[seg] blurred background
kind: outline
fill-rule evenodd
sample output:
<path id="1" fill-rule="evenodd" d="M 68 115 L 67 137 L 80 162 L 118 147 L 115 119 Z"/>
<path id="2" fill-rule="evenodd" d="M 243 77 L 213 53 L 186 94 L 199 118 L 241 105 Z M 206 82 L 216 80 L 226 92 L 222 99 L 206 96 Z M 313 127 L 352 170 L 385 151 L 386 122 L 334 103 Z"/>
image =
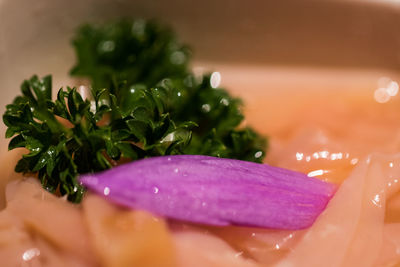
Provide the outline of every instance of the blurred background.
<path id="1" fill-rule="evenodd" d="M 152 0 L 121 1 L 91 0 L 82 1 L 40 0 L 0 0 L 0 113 L 4 113 L 4 105 L 10 102 L 18 91 L 21 81 L 35 73 L 39 75 L 53 73 L 56 88 L 64 84 L 69 70 L 75 61 L 70 41 L 71 37 L 78 25 L 84 22 L 99 22 L 122 16 L 156 18 L 172 26 L 184 42 L 188 43 L 193 48 L 195 61 L 234 64 L 289 66 L 328 68 L 336 67 L 341 69 L 352 68 L 372 70 L 381 69 L 396 73 L 400 70 L 400 1 L 394 0 L 290 1 L 192 1 L 174 0 L 170 1 Z M 1 123 L 0 130 L 4 132 L 4 127 Z"/>

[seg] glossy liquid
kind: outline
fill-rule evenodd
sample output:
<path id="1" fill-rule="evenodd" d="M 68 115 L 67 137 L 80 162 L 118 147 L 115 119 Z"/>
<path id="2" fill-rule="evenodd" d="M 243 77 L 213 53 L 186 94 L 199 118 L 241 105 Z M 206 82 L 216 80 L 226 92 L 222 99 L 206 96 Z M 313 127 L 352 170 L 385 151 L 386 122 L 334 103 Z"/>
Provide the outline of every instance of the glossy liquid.
<path id="1" fill-rule="evenodd" d="M 287 72 L 268 69 L 236 69 L 228 66 L 220 66 L 221 80 L 236 94 L 243 98 L 246 104 L 245 110 L 247 123 L 270 137 L 270 147 L 265 162 L 273 165 L 297 170 L 327 181 L 340 184 L 349 179 L 343 191 L 347 188 L 347 193 L 343 193 L 328 210 L 327 215 L 320 218 L 325 223 L 314 226 L 314 241 L 309 244 L 303 240 L 304 231 L 296 231 L 290 232 L 230 227 L 210 230 L 228 242 L 245 256 L 267 265 L 292 262 L 296 266 L 319 266 L 330 257 L 335 257 L 321 250 L 317 261 L 306 260 L 308 253 L 299 251 L 305 248 L 309 251 L 318 250 L 319 246 L 332 246 L 332 252 L 345 241 L 350 242 L 352 250 L 371 250 L 371 257 L 364 263 L 394 261 L 400 260 L 395 248 L 400 248 L 389 241 L 392 253 L 387 252 L 388 243 L 367 247 L 360 244 L 371 242 L 363 236 L 362 231 L 371 232 L 377 241 L 382 238 L 382 229 L 386 229 L 390 226 L 390 235 L 395 237 L 400 228 L 400 197 L 399 192 L 400 165 L 398 153 L 400 149 L 400 98 L 397 94 L 397 76 L 392 73 L 351 71 L 295 70 Z M 336 244 L 318 241 L 319 233 L 331 232 L 337 234 L 333 238 L 342 241 Z M 354 254 L 345 257 L 332 262 L 332 266 L 354 266 Z M 357 194 L 362 208 L 358 206 L 348 207 L 345 203 L 352 200 Z M 350 240 L 331 229 L 341 229 L 350 236 L 355 235 Z M 369 182 L 367 177 L 372 172 L 376 174 L 375 183 Z M 380 95 L 383 87 L 390 95 Z M 364 172 L 353 170 L 357 168 L 367 168 Z M 378 164 L 380 171 L 371 170 Z M 351 216 L 358 211 L 361 217 Z M 386 258 L 377 255 L 389 253 Z M 368 218 L 361 219 L 366 214 L 370 214 Z M 383 78 L 390 75 L 391 79 Z M 291 260 L 285 261 L 286 256 Z M 311 254 L 309 258 L 316 256 Z M 354 226 L 350 227 L 352 221 Z"/>
<path id="2" fill-rule="evenodd" d="M 82 206 L 74 207 L 62 200 L 48 195 L 33 180 L 8 186 L 7 208 L 0 213 L 0 239 L 5 249 L 0 252 L 0 259 L 8 264 L 41 264 L 48 267 L 57 262 L 64 262 L 78 266 L 95 266 L 158 265 L 161 259 L 150 255 L 161 255 L 164 263 L 171 266 L 385 266 L 400 261 L 400 216 L 400 197 L 399 192 L 400 162 L 400 100 L 393 87 L 380 78 L 387 75 L 393 82 L 400 81 L 394 73 L 379 71 L 293 69 L 238 66 L 217 66 L 213 64 L 203 64 L 219 71 L 212 82 L 219 83 L 244 99 L 247 123 L 262 133 L 269 136 L 270 146 L 265 162 L 269 164 L 297 170 L 334 183 L 341 184 L 340 190 L 314 225 L 309 229 L 298 231 L 286 231 L 240 227 L 210 227 L 169 221 L 136 211 L 126 211 L 107 203 L 93 195 L 84 200 Z M 3 163 L 3 184 L 10 179 L 14 154 L 7 154 Z M 77 245 L 74 240 L 84 240 Z"/>

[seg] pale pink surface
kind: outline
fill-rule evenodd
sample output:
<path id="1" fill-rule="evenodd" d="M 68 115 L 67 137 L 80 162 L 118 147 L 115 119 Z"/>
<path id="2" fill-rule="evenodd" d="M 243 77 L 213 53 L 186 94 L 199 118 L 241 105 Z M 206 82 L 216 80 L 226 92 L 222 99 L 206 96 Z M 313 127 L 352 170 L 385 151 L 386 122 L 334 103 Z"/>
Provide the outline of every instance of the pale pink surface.
<path id="1" fill-rule="evenodd" d="M 395 266 L 400 263 L 400 198 L 399 193 L 400 163 L 398 153 L 400 149 L 400 103 L 398 95 L 384 105 L 373 101 L 374 80 L 380 77 L 370 73 L 344 77 L 337 73 L 326 75 L 312 72 L 304 76 L 299 72 L 283 72 L 278 75 L 255 76 L 254 82 L 239 74 L 231 72 L 231 84 L 226 84 L 237 94 L 242 94 L 247 105 L 247 121 L 264 133 L 270 135 L 271 146 L 266 161 L 270 164 L 309 173 L 314 172 L 317 178 L 337 183 L 342 185 L 325 212 L 310 229 L 299 231 L 277 231 L 246 227 L 210 227 L 172 222 L 134 211 L 130 215 L 113 205 L 105 205 L 93 195 L 81 207 L 75 208 L 61 199 L 54 204 L 54 197 L 40 197 L 47 194 L 36 184 L 34 194 L 40 198 L 30 202 L 32 194 L 19 194 L 19 203 L 26 203 L 20 214 L 12 212 L 12 203 L 0 213 L 0 242 L 5 249 L 0 251 L 1 263 L 20 263 L 25 251 L 34 256 L 23 264 L 38 264 L 54 266 L 61 262 L 69 266 L 104 266 L 114 264 L 144 260 L 148 262 L 154 258 L 148 255 L 162 255 L 173 266 L 191 266 L 190 264 L 222 266 L 314 266 Z M 158 243 L 153 250 L 146 250 L 147 242 L 143 242 L 144 247 L 135 247 L 134 251 L 143 251 L 141 260 L 136 253 L 124 253 L 119 257 L 117 252 L 131 249 L 139 243 L 131 244 L 117 241 L 125 239 L 119 230 L 127 225 L 123 223 L 131 220 L 139 223 L 154 219 L 159 221 L 148 230 L 149 241 Z M 89 245 L 74 247 L 70 244 L 57 245 L 58 238 L 68 235 L 65 240 L 72 240 L 77 232 L 82 241 L 89 240 Z M 9 200 L 18 191 L 31 186 L 29 180 L 10 185 Z M 34 203 L 40 201 L 49 203 L 42 206 L 58 208 L 47 213 L 39 210 L 37 218 L 28 211 L 33 203 L 32 211 L 41 208 Z M 14 155 L 5 157 L 2 175 L 9 177 Z M 122 244 L 123 250 L 107 251 L 104 247 L 110 239 Z M 32 228 L 29 222 L 43 222 L 47 229 L 41 229 L 40 225 Z M 144 239 L 143 235 L 128 230 L 128 234 Z M 263 94 L 264 87 L 283 89 L 278 91 L 269 90 Z M 109 259 L 99 263 L 101 252 Z M 221 71 L 223 81 L 229 81 L 229 77 Z M 89 225 L 85 218 L 98 218 Z M 151 236 L 155 232 L 160 233 L 161 239 Z M 41 253 L 37 256 L 32 248 L 38 248 Z M 325 239 L 320 235 L 334 236 Z M 113 262 L 116 257 L 121 259 Z"/>

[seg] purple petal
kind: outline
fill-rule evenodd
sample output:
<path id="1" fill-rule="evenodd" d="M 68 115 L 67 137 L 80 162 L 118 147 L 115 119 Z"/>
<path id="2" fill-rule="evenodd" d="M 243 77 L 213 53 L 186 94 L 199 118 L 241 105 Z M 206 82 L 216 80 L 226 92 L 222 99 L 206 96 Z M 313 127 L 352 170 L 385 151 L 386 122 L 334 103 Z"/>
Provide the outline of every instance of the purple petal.
<path id="1" fill-rule="evenodd" d="M 175 155 L 177 156 L 154 157 L 125 164 L 103 172 L 81 176 L 80 182 L 93 191 L 104 195 L 111 201 L 130 208 L 147 210 L 155 214 L 175 219 L 199 223 L 222 226 L 231 224 L 281 229 L 302 229 L 310 226 L 324 209 L 336 190 L 336 186 L 308 176 L 301 173 L 267 165 L 237 160 L 194 155 Z"/>

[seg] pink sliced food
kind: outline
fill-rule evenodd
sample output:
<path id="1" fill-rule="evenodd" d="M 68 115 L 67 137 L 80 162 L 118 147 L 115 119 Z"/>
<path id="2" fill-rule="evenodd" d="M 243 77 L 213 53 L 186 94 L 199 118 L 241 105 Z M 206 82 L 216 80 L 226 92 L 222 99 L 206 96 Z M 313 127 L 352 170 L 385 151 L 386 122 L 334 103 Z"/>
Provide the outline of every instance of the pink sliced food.
<path id="1" fill-rule="evenodd" d="M 188 231 L 176 233 L 173 236 L 177 252 L 178 263 L 177 266 L 204 267 L 204 266 L 211 267 L 261 267 L 255 261 L 247 258 L 240 252 L 235 251 L 235 250 L 222 240 L 210 234 L 205 234 L 200 232 Z"/>
<path id="2" fill-rule="evenodd" d="M 58 198 L 44 190 L 36 178 L 22 179 L 8 183 L 6 194 L 7 207 L 0 212 L 0 247 L 0 258 L 3 266 L 58 266 L 62 267 L 73 266 L 96 266 L 96 260 L 93 255 L 89 242 L 87 229 L 83 222 L 81 211 L 79 207 L 68 202 L 64 199 Z"/>
<path id="3" fill-rule="evenodd" d="M 380 257 L 383 241 L 386 191 L 388 184 L 393 178 L 394 171 L 400 174 L 400 155 L 389 156 L 373 155 L 360 162 L 353 172 L 341 185 L 326 209 L 311 228 L 307 232 L 301 242 L 296 245 L 288 256 L 276 265 L 277 267 L 290 266 L 309 267 L 316 266 L 339 266 L 343 267 L 360 266 L 376 266 L 375 262 L 382 261 Z M 393 259 L 393 255 L 385 256 Z M 395 169 L 389 171 L 386 169 Z M 397 166 L 392 168 L 389 166 Z"/>
<path id="4" fill-rule="evenodd" d="M 122 209 L 98 196 L 93 194 L 86 196 L 83 202 L 83 215 L 85 223 L 88 227 L 90 243 L 95 253 L 96 257 L 103 267 L 151 266 L 158 267 L 171 267 L 176 266 L 176 262 L 172 237 L 164 220 L 153 216 L 147 212 Z"/>

